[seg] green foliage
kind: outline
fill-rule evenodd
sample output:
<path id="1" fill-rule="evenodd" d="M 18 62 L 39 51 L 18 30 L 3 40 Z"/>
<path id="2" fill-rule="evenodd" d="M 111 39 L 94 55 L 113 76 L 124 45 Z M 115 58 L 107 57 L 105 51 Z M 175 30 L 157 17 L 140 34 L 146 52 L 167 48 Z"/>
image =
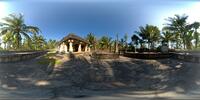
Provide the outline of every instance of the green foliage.
<path id="1" fill-rule="evenodd" d="M 51 49 L 55 48 L 57 42 L 56 40 L 52 40 L 50 39 L 47 43 L 46 40 L 43 36 L 39 34 L 40 31 L 38 27 L 26 25 L 24 22 L 24 20 L 23 15 L 19 14 L 10 14 L 9 16 L 4 18 L 4 22 L 0 24 L 0 34 L 3 38 L 3 42 L 5 47 L 3 48 L 6 50 L 42 50 Z"/>
<path id="2" fill-rule="evenodd" d="M 47 49 L 47 48 L 46 44 L 47 45 L 46 41 L 42 35 L 40 35 L 34 34 L 32 37 L 32 43 L 35 51 L 36 50 L 43 50 Z"/>
<path id="3" fill-rule="evenodd" d="M 131 43 L 128 43 L 128 35 L 127 33 L 122 37 L 120 41 L 118 41 L 118 35 L 117 33 L 117 37 L 114 41 L 111 37 L 105 36 L 99 37 L 101 38 L 97 40 L 96 36 L 92 33 L 88 33 L 86 37 L 87 41 L 90 43 L 90 47 L 94 50 L 98 49 L 103 50 L 107 50 L 111 51 L 116 50 L 117 52 L 118 45 L 120 49 L 127 50 L 131 50 L 135 49 L 135 51 L 137 47 L 144 48 L 145 48 L 147 45 L 149 49 L 156 49 L 155 47 L 161 44 L 171 44 L 176 45 L 176 49 L 180 49 L 182 48 L 190 50 L 195 48 L 195 50 L 200 48 L 200 32 L 199 34 L 198 30 L 200 27 L 200 23 L 198 22 L 191 23 L 191 24 L 187 22 L 188 16 L 184 15 L 176 15 L 173 17 L 169 17 L 167 20 L 168 23 L 166 23 L 161 32 L 157 26 L 152 25 L 140 26 L 138 31 L 135 31 L 136 35 L 135 33 L 131 38 Z M 26 25 L 24 21 L 24 16 L 21 14 L 10 14 L 9 16 L 4 18 L 4 22 L 0 24 L 0 36 L 3 36 L 2 41 L 5 45 L 4 49 L 7 50 L 44 50 L 48 49 L 52 50 L 53 49 L 57 46 L 58 42 L 55 40 L 51 39 L 47 41 L 41 34 L 39 34 L 40 31 L 38 27 Z"/>
<path id="4" fill-rule="evenodd" d="M 109 49 L 109 48 L 111 45 L 112 38 L 110 37 L 104 36 L 103 35 L 99 41 L 99 43 L 100 49 L 105 50 L 105 49 Z"/>
<path id="5" fill-rule="evenodd" d="M 89 33 L 88 35 L 87 33 L 86 41 L 87 39 L 90 44 L 90 46 L 94 51 L 96 49 L 96 45 L 97 41 L 95 35 L 93 33 Z"/>
<path id="6" fill-rule="evenodd" d="M 167 44 L 167 46 L 169 46 L 169 42 L 171 42 L 171 43 L 177 40 L 176 39 L 176 38 L 174 33 L 168 30 L 163 30 L 162 34 L 161 35 L 161 40 L 162 44 Z"/>
<path id="7" fill-rule="evenodd" d="M 3 49 L 4 48 L 0 47 L 0 51 L 3 51 Z"/>
<path id="8" fill-rule="evenodd" d="M 197 30 L 199 29 L 200 25 L 200 23 L 199 22 L 195 22 L 191 24 L 190 25 L 187 21 L 188 16 L 184 15 L 175 15 L 174 17 L 170 17 L 167 19 L 168 23 L 164 26 L 161 33 L 160 31 L 156 26 L 150 25 L 147 24 L 145 27 L 141 26 L 139 27 L 139 31 L 135 31 L 135 33 L 138 33 L 132 36 L 132 43 L 134 43 L 136 47 L 139 44 L 141 44 L 140 48 L 141 47 L 146 46 L 143 44 L 148 44 L 148 47 L 154 48 L 156 43 L 168 44 L 168 47 L 170 42 L 171 46 L 172 47 L 173 47 L 175 43 L 176 47 L 176 49 L 179 49 L 183 47 L 185 49 L 189 49 L 187 50 L 193 49 L 193 48 L 195 44 L 195 48 L 198 48 L 199 44 L 200 45 L 199 41 L 200 35 Z"/>
<path id="9" fill-rule="evenodd" d="M 194 25 L 190 24 L 189 25 L 187 21 L 188 17 L 189 16 L 183 15 L 175 15 L 174 17 L 170 17 L 166 20 L 170 23 L 167 23 L 165 27 L 162 29 L 169 30 L 174 33 L 176 34 L 176 39 L 177 37 L 178 41 L 176 41 L 177 46 L 180 46 L 181 43 L 183 43 L 183 47 L 185 50 L 187 46 L 187 49 L 191 49 L 191 44 L 186 42 L 190 42 L 192 41 L 192 37 L 191 39 L 193 33 L 191 33 L 191 31 Z M 179 39 L 180 37 L 180 41 Z"/>
<path id="10" fill-rule="evenodd" d="M 24 23 L 24 18 L 22 14 L 11 14 L 7 17 L 3 18 L 4 22 L 2 22 L 0 26 L 1 26 L 0 28 L 1 32 L 0 30 L 0 35 L 3 35 L 10 34 L 6 36 L 8 39 L 3 39 L 7 41 L 4 42 L 8 42 L 8 40 L 12 38 L 12 42 L 8 43 L 8 44 L 13 46 L 11 47 L 16 50 L 17 50 L 21 49 L 22 41 L 23 37 L 24 38 L 30 39 L 30 35 L 28 34 L 33 33 L 39 33 L 39 28 L 38 28 L 34 26 L 29 26 Z"/>
<path id="11" fill-rule="evenodd" d="M 42 58 L 40 58 L 39 62 L 38 60 L 38 64 L 44 65 L 48 65 L 51 64 L 53 66 L 57 65 L 61 65 L 62 63 L 62 61 L 58 59 L 53 58 L 56 56 L 56 53 L 51 52 L 49 53 L 45 54 L 47 55 L 42 56 Z"/>
<path id="12" fill-rule="evenodd" d="M 152 48 L 154 48 L 156 42 L 158 42 L 160 38 L 160 31 L 158 27 L 157 26 L 149 25 L 147 24 L 145 27 L 141 26 L 139 27 L 139 31 L 136 31 L 137 34 L 141 37 L 144 42 L 148 43 L 148 46 Z"/>
<path id="13" fill-rule="evenodd" d="M 118 42 L 120 43 L 118 44 L 120 49 L 123 50 L 127 50 L 128 48 L 128 35 L 129 34 L 125 33 L 123 38 L 120 38 L 122 39 Z"/>
<path id="14" fill-rule="evenodd" d="M 140 42 L 140 38 L 135 34 L 131 37 L 132 42 L 137 46 Z"/>
<path id="15" fill-rule="evenodd" d="M 191 24 L 191 26 L 194 30 L 194 36 L 195 44 L 195 48 L 197 48 L 199 43 L 199 38 L 200 34 L 197 30 L 199 29 L 200 25 L 200 23 L 199 22 L 195 22 Z"/>
<path id="16" fill-rule="evenodd" d="M 55 49 L 58 43 L 56 40 L 54 40 L 50 39 L 47 43 L 47 48 L 50 49 Z"/>
<path id="17" fill-rule="evenodd" d="M 6 50 L 13 48 L 16 48 L 14 46 L 16 45 L 14 45 L 16 41 L 15 40 L 11 32 L 7 32 L 7 34 L 3 35 L 3 39 L 4 47 Z"/>
<path id="18" fill-rule="evenodd" d="M 197 48 L 199 43 L 199 32 L 198 34 L 197 30 L 200 26 L 200 23 L 199 22 L 195 22 L 191 24 L 190 24 L 187 22 L 188 16 L 184 15 L 175 15 L 175 17 L 170 17 L 166 20 L 170 23 L 167 23 L 165 27 L 162 29 L 166 29 L 174 33 L 175 35 L 176 40 L 175 41 L 177 45 L 177 48 L 181 48 L 180 47 L 183 42 L 183 47 L 184 51 L 186 49 L 192 49 L 193 45 L 192 41 L 195 40 L 195 48 Z"/>

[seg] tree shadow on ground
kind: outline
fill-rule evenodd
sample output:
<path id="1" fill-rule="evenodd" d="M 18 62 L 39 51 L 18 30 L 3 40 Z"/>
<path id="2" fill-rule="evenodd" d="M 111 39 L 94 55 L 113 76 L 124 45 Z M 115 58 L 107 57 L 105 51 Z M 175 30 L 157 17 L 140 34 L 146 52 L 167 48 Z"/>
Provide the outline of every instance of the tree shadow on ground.
<path id="1" fill-rule="evenodd" d="M 168 82 L 170 86 L 170 87 L 174 87 L 172 88 L 171 89 L 175 91 L 178 90 L 183 89 L 181 90 L 185 92 L 184 93 L 190 92 L 192 89 L 192 91 L 198 89 L 199 89 L 200 85 L 199 87 L 200 83 L 199 85 L 200 73 L 199 75 L 200 70 L 199 63 L 186 62 L 184 61 L 178 60 L 171 58 L 172 59 L 159 60 L 157 61 L 163 65 L 168 66 L 171 68 L 167 70 L 170 72 L 168 76 Z"/>
<path id="2" fill-rule="evenodd" d="M 46 81 L 48 78 L 49 74 L 53 71 L 53 67 L 55 63 L 55 59 L 52 58 L 48 59 L 43 57 L 45 56 L 41 56 L 34 59 L 19 62 L 5 63 L 0 63 L 0 82 L 1 88 L 0 86 L 1 91 L 5 92 L 6 93 L 5 98 L 15 96 L 18 97 L 18 96 L 27 97 L 33 97 L 33 96 L 37 97 L 38 96 L 39 98 L 40 94 L 43 96 L 45 95 L 45 91 L 43 91 L 43 93 L 39 93 L 42 89 L 46 90 L 44 86 L 50 84 Z M 3 96 L 4 96 L 3 94 L 0 98 Z M 7 97 L 6 96 L 7 94 Z"/>
<path id="3" fill-rule="evenodd" d="M 5 71 L 1 72 L 1 80 L 8 80 L 2 83 L 6 83 L 11 84 L 11 86 L 7 86 L 11 91 L 13 83 L 13 89 L 18 89 L 27 88 L 31 89 L 38 88 L 42 90 L 47 90 L 51 98 L 63 97 L 80 98 L 88 98 L 92 96 L 119 96 L 120 94 L 131 95 L 152 95 L 156 96 L 157 94 L 164 93 L 170 91 L 174 91 L 178 93 L 185 93 L 198 86 L 196 83 L 198 77 L 199 77 L 197 64 L 184 62 L 173 59 L 149 60 L 129 59 L 131 60 L 118 59 L 114 59 L 104 60 L 92 58 L 88 56 L 80 55 L 68 54 L 69 60 L 63 63 L 60 68 L 55 68 L 47 66 L 51 63 L 44 63 L 48 65 L 39 65 L 32 61 L 21 63 L 14 63 L 20 67 L 7 64 L 2 67 L 3 64 L 1 64 L 1 70 Z M 55 64 L 55 60 L 49 61 Z M 6 76 L 7 79 L 2 78 Z M 24 93 L 20 95 L 25 96 Z M 39 68 L 35 68 L 36 65 Z M 198 93 L 196 94 L 194 95 L 199 95 Z"/>
<path id="4" fill-rule="evenodd" d="M 123 94 L 140 95 L 147 95 L 163 93 L 170 91 L 174 91 L 178 93 L 185 93 L 194 87 L 189 86 L 194 86 L 195 82 L 187 74 L 185 74 L 188 70 L 187 63 L 169 59 L 155 60 L 152 61 L 148 60 L 141 60 L 133 59 L 129 61 L 121 61 L 120 59 L 110 60 L 91 59 L 87 59 L 83 56 L 76 56 L 70 53 L 70 60 L 66 62 L 61 66 L 63 66 L 62 70 L 56 72 L 59 78 L 62 77 L 61 81 L 62 80 L 67 80 L 65 81 L 71 85 L 66 86 L 56 87 L 55 88 L 57 94 L 58 95 L 54 97 L 60 96 L 73 97 L 87 97 L 88 94 L 99 95 L 113 95 L 123 93 Z M 146 92 L 142 93 L 138 91 L 153 91 L 151 92 Z M 193 74 L 197 74 L 194 69 L 191 73 Z M 181 63 L 184 67 L 179 67 Z"/>

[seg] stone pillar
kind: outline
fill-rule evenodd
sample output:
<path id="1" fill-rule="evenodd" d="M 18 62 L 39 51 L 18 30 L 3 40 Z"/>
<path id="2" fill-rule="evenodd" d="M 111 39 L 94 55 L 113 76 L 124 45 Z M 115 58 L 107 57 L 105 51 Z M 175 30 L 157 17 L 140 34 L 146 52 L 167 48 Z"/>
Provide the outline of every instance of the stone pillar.
<path id="1" fill-rule="evenodd" d="M 60 51 L 60 53 L 64 51 L 64 49 L 63 42 L 60 46 L 59 53 Z"/>
<path id="2" fill-rule="evenodd" d="M 116 41 L 115 48 L 115 53 L 118 53 L 119 52 L 118 47 L 118 41 Z"/>
<path id="3" fill-rule="evenodd" d="M 62 50 L 61 52 L 62 45 L 60 45 L 59 47 L 59 51 L 61 54 Z"/>
<path id="4" fill-rule="evenodd" d="M 91 48 L 89 46 L 88 51 L 89 53 Z"/>
<path id="5" fill-rule="evenodd" d="M 85 52 L 87 52 L 88 46 L 87 44 L 85 47 Z"/>
<path id="6" fill-rule="evenodd" d="M 60 46 L 57 47 L 57 52 L 60 52 Z"/>
<path id="7" fill-rule="evenodd" d="M 69 52 L 73 52 L 73 40 L 69 40 Z"/>
<path id="8" fill-rule="evenodd" d="M 68 51 L 68 48 L 66 44 L 64 45 L 65 49 L 65 53 L 69 52 Z"/>
<path id="9" fill-rule="evenodd" d="M 81 47 L 81 43 L 79 43 L 78 52 L 79 52 L 83 51 L 81 50 L 82 48 Z"/>

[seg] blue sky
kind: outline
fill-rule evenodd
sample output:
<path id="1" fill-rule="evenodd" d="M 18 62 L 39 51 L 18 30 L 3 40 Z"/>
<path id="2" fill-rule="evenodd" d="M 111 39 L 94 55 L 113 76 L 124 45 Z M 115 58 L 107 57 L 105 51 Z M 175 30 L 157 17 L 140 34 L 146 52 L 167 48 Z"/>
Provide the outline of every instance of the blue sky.
<path id="1" fill-rule="evenodd" d="M 80 36 L 85 37 L 87 33 L 92 32 L 98 37 L 105 35 L 115 38 L 115 34 L 118 33 L 120 37 L 123 37 L 126 32 L 130 38 L 138 28 L 139 26 L 147 24 L 157 25 L 161 29 L 164 23 L 166 23 L 165 19 L 168 17 L 172 17 L 176 14 L 185 14 L 189 15 L 188 21 L 191 23 L 195 21 L 200 21 L 200 15 L 199 11 L 200 7 L 200 2 L 197 0 L 4 0 L 0 2 L 0 19 L 11 13 L 20 13 L 24 14 L 26 24 L 34 25 L 39 27 L 41 29 L 43 36 L 48 39 L 54 39 L 59 40 L 65 36 L 69 33 L 75 33 Z"/>

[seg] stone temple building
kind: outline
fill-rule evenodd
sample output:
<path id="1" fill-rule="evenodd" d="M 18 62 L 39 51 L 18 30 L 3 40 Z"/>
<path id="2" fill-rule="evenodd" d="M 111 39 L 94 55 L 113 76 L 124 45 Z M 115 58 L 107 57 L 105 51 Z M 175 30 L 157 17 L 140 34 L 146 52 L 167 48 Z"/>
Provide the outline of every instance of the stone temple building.
<path id="1" fill-rule="evenodd" d="M 67 53 L 72 52 L 70 53 L 76 52 L 81 53 L 82 51 L 82 53 L 86 52 L 90 52 L 89 42 L 82 38 L 74 34 L 68 34 L 67 36 L 62 39 L 59 43 L 58 48 L 58 52 L 63 53 Z"/>

